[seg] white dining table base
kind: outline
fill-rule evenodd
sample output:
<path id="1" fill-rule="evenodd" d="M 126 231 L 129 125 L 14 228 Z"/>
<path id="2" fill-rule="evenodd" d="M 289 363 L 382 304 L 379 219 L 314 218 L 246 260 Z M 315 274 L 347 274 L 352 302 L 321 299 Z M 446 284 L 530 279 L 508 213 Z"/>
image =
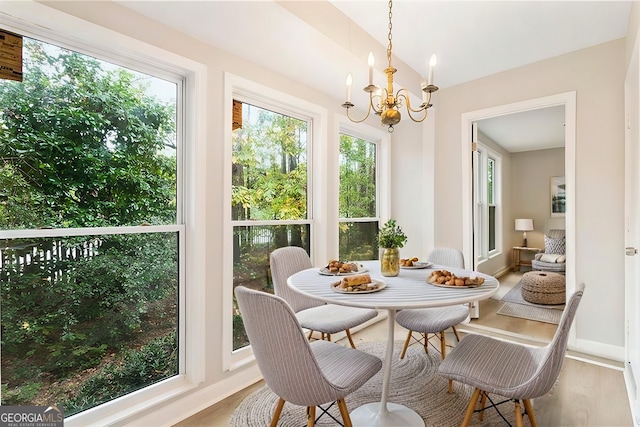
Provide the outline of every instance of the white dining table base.
<path id="1" fill-rule="evenodd" d="M 397 426 L 407 426 L 424 427 L 425 423 L 420 415 L 411 409 L 403 405 L 387 402 L 390 378 L 394 345 L 394 334 L 396 311 L 395 309 L 388 309 L 388 339 L 383 368 L 383 383 L 381 401 L 363 405 L 353 410 L 350 414 L 353 427 L 373 427 L 384 426 L 388 427 Z"/>

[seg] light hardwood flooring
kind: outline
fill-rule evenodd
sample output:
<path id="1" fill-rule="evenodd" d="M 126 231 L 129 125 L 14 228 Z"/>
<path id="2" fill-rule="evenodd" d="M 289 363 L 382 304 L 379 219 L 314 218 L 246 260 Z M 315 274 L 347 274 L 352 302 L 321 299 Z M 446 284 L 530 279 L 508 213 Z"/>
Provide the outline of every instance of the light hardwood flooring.
<path id="1" fill-rule="evenodd" d="M 539 426 L 621 427 L 634 426 L 632 419 L 622 371 L 622 364 L 616 362 L 586 357 L 569 352 L 562 369 L 558 383 L 549 394 L 533 401 Z M 513 286 L 518 283 L 522 273 L 509 273 L 500 278 L 501 290 L 495 299 L 484 300 L 480 304 L 480 318 L 472 320 L 469 324 L 460 326 L 457 330 L 495 335 L 503 338 L 540 345 L 550 340 L 555 331 L 555 325 L 495 314 L 500 306 L 499 299 Z M 261 381 L 178 423 L 175 427 L 224 427 L 234 410 L 246 396 L 264 385 Z M 387 324 L 386 319 L 353 334 L 355 345 L 367 341 L 387 341 Z M 396 340 L 406 337 L 405 329 L 396 324 L 395 331 Z M 447 337 L 448 344 L 453 344 L 456 339 Z"/>

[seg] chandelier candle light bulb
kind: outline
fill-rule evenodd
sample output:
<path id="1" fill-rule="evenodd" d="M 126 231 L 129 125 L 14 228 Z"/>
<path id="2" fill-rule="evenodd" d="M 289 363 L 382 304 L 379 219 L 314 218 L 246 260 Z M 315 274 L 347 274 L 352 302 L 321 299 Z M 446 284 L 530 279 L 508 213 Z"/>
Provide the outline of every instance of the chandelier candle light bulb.
<path id="1" fill-rule="evenodd" d="M 428 78 L 427 82 L 422 78 L 420 87 L 422 91 L 422 104 L 416 109 L 411 107 L 409 91 L 403 88 L 394 93 L 393 84 L 393 74 L 398 70 L 392 66 L 392 0 L 389 0 L 389 25 L 387 55 L 388 65 L 383 71 L 387 77 L 387 84 L 385 89 L 373 84 L 373 68 L 375 63 L 373 53 L 369 52 L 368 61 L 368 85 L 363 90 L 369 94 L 369 101 L 366 115 L 361 119 L 355 119 L 350 116 L 350 108 L 355 106 L 351 101 L 350 80 L 347 80 L 347 99 L 341 106 L 346 109 L 346 115 L 352 122 L 361 123 L 370 116 L 372 109 L 375 114 L 380 116 L 381 124 L 388 127 L 388 132 L 393 132 L 394 126 L 401 121 L 400 107 L 404 104 L 410 119 L 415 122 L 421 122 L 425 120 L 428 114 L 428 109 L 433 106 L 430 102 L 432 93 L 439 89 L 433 83 L 434 70 L 437 61 L 434 53 L 429 60 Z M 415 116 L 411 113 L 421 113 L 421 116 Z M 374 101 L 379 95 L 379 102 Z"/>
<path id="2" fill-rule="evenodd" d="M 429 63 L 428 74 L 428 81 L 427 86 L 433 84 L 434 72 L 435 66 L 437 62 L 437 58 L 435 54 L 433 54 L 430 59 Z"/>
<path id="3" fill-rule="evenodd" d="M 347 76 L 346 81 L 347 90 L 347 94 L 346 99 L 348 104 L 351 100 L 352 88 L 352 76 L 350 72 Z"/>

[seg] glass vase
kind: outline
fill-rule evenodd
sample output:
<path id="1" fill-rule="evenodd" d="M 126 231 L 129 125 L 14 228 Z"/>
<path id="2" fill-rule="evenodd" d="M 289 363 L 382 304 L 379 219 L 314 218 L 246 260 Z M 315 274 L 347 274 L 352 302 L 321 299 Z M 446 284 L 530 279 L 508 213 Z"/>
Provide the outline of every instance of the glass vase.
<path id="1" fill-rule="evenodd" d="M 399 248 L 382 248 L 381 251 L 380 262 L 381 260 L 381 273 L 383 276 L 390 277 L 398 276 L 400 269 L 400 253 Z"/>

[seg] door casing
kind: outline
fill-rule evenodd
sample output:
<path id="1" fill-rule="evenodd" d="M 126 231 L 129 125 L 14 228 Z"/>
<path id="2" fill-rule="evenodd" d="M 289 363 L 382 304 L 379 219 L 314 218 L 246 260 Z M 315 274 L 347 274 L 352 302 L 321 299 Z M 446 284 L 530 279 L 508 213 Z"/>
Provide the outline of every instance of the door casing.
<path id="1" fill-rule="evenodd" d="M 476 269 L 476 261 L 473 256 L 473 207 L 472 198 L 473 194 L 471 157 L 472 123 L 480 120 L 504 115 L 560 105 L 564 105 L 565 119 L 565 163 L 566 209 L 565 219 L 566 237 L 566 293 L 571 294 L 575 289 L 575 271 L 576 208 L 575 204 L 576 148 L 576 92 L 572 91 L 554 95 L 463 113 L 461 119 L 461 142 L 462 188 L 463 202 L 462 209 L 463 251 L 465 259 L 473 261 L 472 268 Z M 576 340 L 575 329 L 571 329 L 568 345 L 573 346 Z"/>

